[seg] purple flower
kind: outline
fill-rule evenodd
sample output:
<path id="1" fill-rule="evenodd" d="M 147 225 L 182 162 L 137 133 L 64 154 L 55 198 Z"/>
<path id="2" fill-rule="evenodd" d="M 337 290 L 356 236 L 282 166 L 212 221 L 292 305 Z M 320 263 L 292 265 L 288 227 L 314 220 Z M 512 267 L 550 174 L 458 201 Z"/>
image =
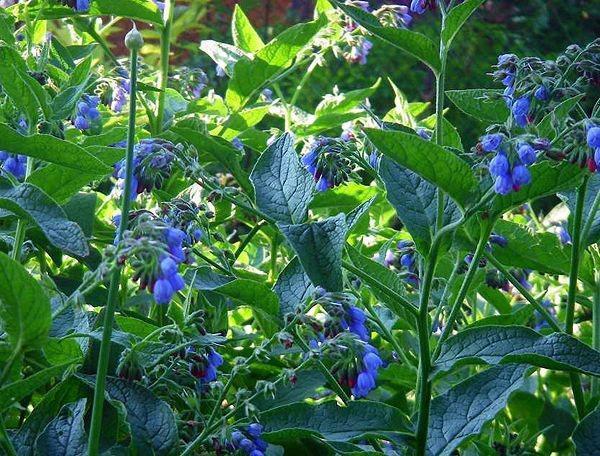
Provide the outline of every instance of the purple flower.
<path id="1" fill-rule="evenodd" d="M 322 192 L 326 191 L 327 190 L 331 187 L 329 182 L 327 178 L 325 176 L 321 176 L 319 180 L 317 182 L 316 187 L 317 191 Z"/>
<path id="2" fill-rule="evenodd" d="M 512 180 L 514 185 L 519 186 L 526 185 L 531 182 L 531 174 L 527 167 L 521 164 L 514 166 L 512 173 Z"/>
<path id="3" fill-rule="evenodd" d="M 502 142 L 503 138 L 502 134 L 491 134 L 483 137 L 481 141 L 484 152 L 492 152 L 498 150 L 498 149 Z"/>
<path id="4" fill-rule="evenodd" d="M 13 175 L 16 179 L 20 180 L 24 179 L 26 173 L 27 161 L 27 157 L 22 155 L 18 155 L 10 154 L 4 151 L 0 151 L 0 162 L 1 166 L 4 171 Z"/>
<path id="5" fill-rule="evenodd" d="M 409 270 L 412 270 L 414 265 L 414 255 L 411 253 L 407 253 L 401 256 L 400 262 L 402 266 Z"/>
<path id="6" fill-rule="evenodd" d="M 537 157 L 535 149 L 529 144 L 524 144 L 519 147 L 518 151 L 518 155 L 521 161 L 526 165 L 530 165 L 535 162 Z"/>
<path id="7" fill-rule="evenodd" d="M 596 149 L 600 148 L 600 127 L 596 126 L 590 127 L 587 133 L 587 142 L 588 146 L 594 149 Z"/>
<path id="8" fill-rule="evenodd" d="M 427 1 L 425 0 L 413 0 L 411 1 L 410 10 L 413 12 L 418 14 L 422 14 L 426 12 Z"/>
<path id="9" fill-rule="evenodd" d="M 72 124 L 78 129 L 82 131 L 87 130 L 95 126 L 99 125 L 100 115 L 98 108 L 100 101 L 99 97 L 85 94 L 77 105 L 76 114 Z"/>
<path id="10" fill-rule="evenodd" d="M 559 226 L 558 228 L 557 226 L 557 235 L 560 241 L 563 245 L 571 244 L 572 240 L 570 235 L 567 229 L 566 230 L 563 226 Z"/>
<path id="11" fill-rule="evenodd" d="M 75 9 L 78 12 L 86 12 L 89 10 L 90 6 L 90 0 L 76 0 Z"/>
<path id="12" fill-rule="evenodd" d="M 377 169 L 379 163 L 379 159 L 378 155 L 376 151 L 372 151 L 369 156 L 369 162 L 370 166 L 376 169 Z"/>
<path id="13" fill-rule="evenodd" d="M 367 62 L 367 57 L 371 50 L 373 46 L 372 42 L 364 38 L 359 41 L 360 42 L 352 46 L 349 53 L 347 54 L 346 59 L 351 63 L 358 63 L 361 65 L 365 65 Z"/>
<path id="14" fill-rule="evenodd" d="M 496 177 L 494 187 L 495 192 L 501 195 L 507 195 L 512 191 L 513 187 L 513 183 L 510 174 L 501 174 Z"/>
<path id="15" fill-rule="evenodd" d="M 430 139 L 431 141 L 431 135 L 426 129 L 422 128 L 419 128 L 416 130 L 418 135 L 425 140 L 429 141 Z"/>
<path id="16" fill-rule="evenodd" d="M 167 278 L 163 278 L 156 281 L 154 285 L 153 294 L 157 304 L 168 304 L 171 300 L 175 292 L 171 284 Z"/>
<path id="17" fill-rule="evenodd" d="M 495 177 L 508 174 L 510 168 L 510 164 L 504 152 L 500 152 L 490 161 L 489 168 L 490 174 Z"/>
<path id="18" fill-rule="evenodd" d="M 513 116 L 517 125 L 521 127 L 525 127 L 529 122 L 528 117 L 530 106 L 530 100 L 528 96 L 524 96 L 517 99 L 514 103 L 512 107 Z"/>
<path id="19" fill-rule="evenodd" d="M 501 247 L 505 247 L 509 244 L 506 238 L 500 235 L 492 234 L 489 239 L 490 243 L 495 244 Z"/>
<path id="20" fill-rule="evenodd" d="M 359 336 L 363 340 L 367 341 L 369 338 L 369 332 L 365 324 L 366 320 L 366 316 L 362 310 L 355 306 L 350 306 L 348 313 L 349 320 L 348 329 L 353 333 Z"/>
<path id="21" fill-rule="evenodd" d="M 352 388 L 352 392 L 356 398 L 366 397 L 370 391 L 374 389 L 376 385 L 375 380 L 372 374 L 368 371 L 364 371 L 359 374 L 357 378 L 356 385 Z"/>
<path id="22" fill-rule="evenodd" d="M 534 94 L 535 98 L 541 101 L 547 101 L 549 98 L 549 93 L 547 88 L 543 85 L 540 85 L 536 90 Z"/>
<path id="23" fill-rule="evenodd" d="M 379 368 L 383 365 L 383 362 L 379 356 L 376 353 L 370 352 L 363 357 L 363 364 L 365 369 L 372 374 L 376 373 Z"/>
<path id="24" fill-rule="evenodd" d="M 597 165 L 600 166 L 600 147 L 599 147 L 595 149 L 594 154 L 594 159 Z"/>

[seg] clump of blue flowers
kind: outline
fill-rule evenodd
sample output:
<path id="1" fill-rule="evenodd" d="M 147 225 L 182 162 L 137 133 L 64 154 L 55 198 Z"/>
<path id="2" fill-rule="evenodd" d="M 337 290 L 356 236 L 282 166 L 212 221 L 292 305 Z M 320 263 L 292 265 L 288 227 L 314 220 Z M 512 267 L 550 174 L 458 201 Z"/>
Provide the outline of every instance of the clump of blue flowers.
<path id="1" fill-rule="evenodd" d="M 415 246 L 413 242 L 408 240 L 402 240 L 397 242 L 396 247 L 397 250 L 388 249 L 382 262 L 388 268 L 393 268 L 399 271 L 405 282 L 413 287 L 418 288 L 420 280 L 419 272 L 417 262 Z"/>
<path id="2" fill-rule="evenodd" d="M 267 450 L 268 446 L 268 443 L 262 439 L 263 426 L 258 423 L 253 423 L 243 430 L 235 430 L 232 434 L 232 442 L 235 448 L 243 451 L 247 456 L 263 456 Z"/>
<path id="3" fill-rule="evenodd" d="M 313 176 L 316 183 L 317 190 L 322 192 L 334 187 L 340 185 L 348 180 L 351 169 L 351 162 L 346 153 L 351 145 L 347 142 L 339 138 L 321 137 L 316 137 L 308 146 L 307 152 L 303 155 L 301 160 L 305 167 Z"/>
<path id="4" fill-rule="evenodd" d="M 162 139 L 155 138 L 151 139 L 145 139 L 135 146 L 133 163 L 134 167 L 133 178 L 131 184 L 131 199 L 136 200 L 137 196 L 145 192 L 150 192 L 154 188 L 160 189 L 165 181 L 171 174 L 175 155 L 176 147 L 173 143 Z M 118 179 L 115 187 L 117 195 L 120 195 L 124 188 L 125 184 L 125 160 L 122 160 L 115 165 L 114 177 Z"/>
<path id="5" fill-rule="evenodd" d="M 200 352 L 196 351 L 193 347 L 189 347 L 186 351 L 186 357 L 189 361 L 189 371 L 191 375 L 203 383 L 208 383 L 216 380 L 218 374 L 217 370 L 223 363 L 223 359 L 221 355 L 211 347 L 208 348 Z"/>
<path id="6" fill-rule="evenodd" d="M 0 166 L 4 172 L 12 174 L 17 180 L 22 180 L 25 178 L 27 165 L 27 157 L 23 155 L 12 154 L 8 152 L 0 150 Z M 28 129 L 28 124 L 24 118 L 20 118 L 16 127 L 17 131 L 21 134 L 26 134 Z"/>
<path id="7" fill-rule="evenodd" d="M 87 131 L 89 130 L 93 133 L 97 133 L 101 126 L 100 119 L 100 113 L 98 109 L 100 102 L 100 98 L 97 96 L 93 96 L 86 94 L 84 94 L 79 102 L 77 103 L 76 114 L 73 120 L 73 125 L 81 131 Z"/>

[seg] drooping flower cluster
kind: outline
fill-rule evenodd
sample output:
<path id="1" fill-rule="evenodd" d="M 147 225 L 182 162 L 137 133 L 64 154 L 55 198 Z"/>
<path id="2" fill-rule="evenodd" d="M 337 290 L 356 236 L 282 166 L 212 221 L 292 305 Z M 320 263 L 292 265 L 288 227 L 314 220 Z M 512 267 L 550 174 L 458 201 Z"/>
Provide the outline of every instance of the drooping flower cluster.
<path id="1" fill-rule="evenodd" d="M 178 198 L 162 204 L 161 212 L 165 221 L 170 225 L 180 230 L 186 234 L 183 243 L 185 247 L 190 247 L 198 242 L 208 237 L 209 227 L 209 220 L 214 217 L 214 213 L 203 204 L 199 205 L 191 201 Z"/>
<path id="2" fill-rule="evenodd" d="M 113 112 L 121 113 L 128 100 L 128 96 L 130 92 L 130 81 L 128 71 L 121 67 L 116 70 L 118 75 L 118 76 L 111 86 L 112 91 L 111 94 L 110 107 Z"/>
<path id="3" fill-rule="evenodd" d="M 316 301 L 326 313 L 327 317 L 323 325 L 323 333 L 318 332 L 315 338 L 310 343 L 311 349 L 316 349 L 321 345 L 327 347 L 326 352 L 331 354 L 337 360 L 332 368 L 332 372 L 342 386 L 348 387 L 356 398 L 364 397 L 376 387 L 376 381 L 378 370 L 384 364 L 377 349 L 370 344 L 370 332 L 366 324 L 367 318 L 364 312 L 356 306 L 354 296 L 346 293 L 328 293 L 318 286 L 315 292 Z"/>
<path id="4" fill-rule="evenodd" d="M 404 5 L 390 5 L 382 5 L 378 10 L 374 11 L 373 15 L 377 17 L 382 25 L 386 27 L 403 28 L 407 28 L 411 25 L 413 18 L 409 12 L 409 7 Z"/>
<path id="5" fill-rule="evenodd" d="M 206 348 L 198 352 L 194 347 L 189 347 L 186 351 L 186 359 L 189 360 L 189 371 L 191 375 L 203 383 L 207 383 L 215 381 L 217 378 L 217 370 L 223 363 L 223 357 L 211 347 Z"/>
<path id="6" fill-rule="evenodd" d="M 73 120 L 73 125 L 78 129 L 82 131 L 90 130 L 95 133 L 100 126 L 100 113 L 98 109 L 100 102 L 100 98 L 97 96 L 92 96 L 85 93 L 77 105 L 76 114 Z"/>
<path id="7" fill-rule="evenodd" d="M 316 183 L 316 187 L 318 191 L 325 191 L 336 186 L 340 185 L 348 180 L 351 169 L 351 162 L 346 153 L 353 145 L 339 138 L 321 137 L 316 137 L 308 146 L 308 150 L 302 157 L 301 161 L 307 169 L 313 176 Z"/>
<path id="8" fill-rule="evenodd" d="M 133 164 L 134 166 L 133 177 L 131 184 L 131 199 L 135 201 L 136 197 L 144 192 L 149 192 L 154 188 L 160 189 L 164 182 L 171 175 L 173 163 L 175 159 L 175 152 L 177 148 L 174 144 L 169 141 L 157 138 L 151 139 L 143 139 L 135 147 Z M 115 165 L 114 175 L 117 179 L 115 190 L 116 195 L 120 196 L 124 190 L 126 173 L 124 158 Z"/>
<path id="9" fill-rule="evenodd" d="M 600 126 L 593 125 L 588 128 L 586 136 L 586 141 L 588 146 L 592 152 L 588 156 L 587 163 L 589 168 L 591 172 L 596 172 L 600 167 Z"/>
<path id="10" fill-rule="evenodd" d="M 388 249 L 383 260 L 384 265 L 389 268 L 394 268 L 400 272 L 403 278 L 407 283 L 416 288 L 418 287 L 420 282 L 419 273 L 416 257 L 416 252 L 414 242 L 406 240 L 400 240 L 396 245 L 396 251 Z"/>
<path id="11" fill-rule="evenodd" d="M 179 265 L 186 260 L 187 254 L 184 248 L 184 241 L 187 236 L 183 231 L 170 225 L 147 210 L 131 213 L 130 220 L 130 226 L 117 246 L 118 250 L 118 262 L 123 263 L 127 262 L 133 270 L 132 280 L 139 283 L 140 290 L 146 289 L 153 294 L 157 304 L 168 304 L 176 293 L 184 288 L 185 284 L 179 272 Z M 114 218 L 116 225 L 120 224 L 120 215 Z"/>
<path id="12" fill-rule="evenodd" d="M 541 141 L 534 141 L 533 145 L 525 142 L 518 145 L 516 153 L 510 153 L 510 143 L 503 147 L 504 136 L 500 134 L 490 134 L 483 137 L 478 148 L 485 153 L 496 153 L 489 164 L 489 171 L 494 181 L 494 191 L 499 194 L 506 195 L 514 191 L 519 191 L 523 185 L 528 185 L 531 181 L 531 174 L 528 167 L 537 161 L 537 152 L 536 147 L 546 147 Z"/>
<path id="13" fill-rule="evenodd" d="M 410 9 L 413 12 L 417 14 L 424 14 L 428 10 L 434 10 L 436 7 L 436 0 L 411 0 Z"/>
<path id="14" fill-rule="evenodd" d="M 258 423 L 253 423 L 243 430 L 235 430 L 232 434 L 232 442 L 235 448 L 241 450 L 249 456 L 263 456 L 267 450 L 268 446 L 268 443 L 262 439 L 263 426 Z"/>

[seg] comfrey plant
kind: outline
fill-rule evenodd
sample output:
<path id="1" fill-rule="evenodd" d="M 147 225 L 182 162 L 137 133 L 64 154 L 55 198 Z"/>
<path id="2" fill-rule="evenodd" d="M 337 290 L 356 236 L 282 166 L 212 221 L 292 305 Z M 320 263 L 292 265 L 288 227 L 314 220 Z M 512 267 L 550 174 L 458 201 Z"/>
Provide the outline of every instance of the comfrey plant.
<path id="1" fill-rule="evenodd" d="M 2 454 L 122 454 L 193 455 L 400 454 L 405 455 L 532 454 L 589 455 L 600 446 L 600 381 L 600 172 L 599 42 L 571 46 L 551 60 L 514 54 L 507 48 L 490 70 L 491 89 L 446 90 L 448 58 L 465 22 L 481 8 L 490 13 L 498 2 L 480 0 L 403 2 L 318 0 L 313 20 L 290 27 L 266 41 L 273 27 L 257 30 L 239 5 L 232 11 L 232 43 L 203 40 L 199 50 L 186 41 L 197 28 L 200 1 L 40 1 L 0 2 L 0 233 L 0 445 Z M 410 54 L 435 85 L 432 103 L 409 101 L 392 79 L 372 64 L 374 48 L 394 59 Z M 312 81 L 322 71 L 341 76 L 315 98 L 308 94 L 324 84 Z M 147 45 L 134 24 L 120 47 L 112 27 L 132 21 L 151 42 Z M 359 85 L 356 64 L 363 64 L 372 80 Z"/>

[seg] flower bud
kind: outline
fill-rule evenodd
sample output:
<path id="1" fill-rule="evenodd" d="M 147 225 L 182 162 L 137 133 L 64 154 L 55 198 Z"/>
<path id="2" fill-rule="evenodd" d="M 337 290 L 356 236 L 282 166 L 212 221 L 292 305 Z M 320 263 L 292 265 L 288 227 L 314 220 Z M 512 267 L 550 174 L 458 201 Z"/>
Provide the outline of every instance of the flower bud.
<path id="1" fill-rule="evenodd" d="M 134 23 L 132 28 L 127 34 L 125 38 L 125 44 L 128 49 L 133 50 L 139 50 L 143 46 L 144 42 L 143 38 L 141 34 L 137 29 Z"/>

